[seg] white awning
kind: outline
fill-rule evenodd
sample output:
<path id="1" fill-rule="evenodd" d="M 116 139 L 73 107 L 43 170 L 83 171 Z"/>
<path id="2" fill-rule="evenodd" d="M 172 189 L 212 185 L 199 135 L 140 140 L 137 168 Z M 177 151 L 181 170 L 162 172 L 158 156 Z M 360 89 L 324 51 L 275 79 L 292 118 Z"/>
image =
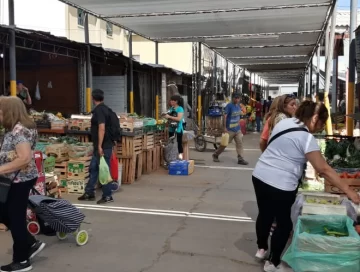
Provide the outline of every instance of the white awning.
<path id="1" fill-rule="evenodd" d="M 102 0 L 59 0 L 80 8 L 92 14 L 136 33 L 154 41 L 165 42 L 202 42 L 232 62 L 260 75 L 268 84 L 291 83 L 296 83 L 307 66 L 321 38 L 333 7 L 335 0 L 221 0 Z"/>

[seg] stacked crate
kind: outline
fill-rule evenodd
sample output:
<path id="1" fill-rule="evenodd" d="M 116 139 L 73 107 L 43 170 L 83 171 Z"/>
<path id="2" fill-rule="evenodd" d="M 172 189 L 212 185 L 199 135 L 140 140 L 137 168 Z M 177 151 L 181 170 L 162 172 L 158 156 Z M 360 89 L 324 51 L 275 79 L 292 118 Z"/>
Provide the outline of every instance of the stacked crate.
<path id="1" fill-rule="evenodd" d="M 75 160 L 70 160 L 67 164 L 67 192 L 70 194 L 83 194 L 85 191 L 86 184 L 88 183 L 89 179 L 89 170 L 91 159 L 85 156 L 84 160 L 79 159 Z"/>
<path id="2" fill-rule="evenodd" d="M 123 136 L 121 142 L 117 146 L 117 156 L 119 160 L 120 167 L 122 167 L 122 184 L 132 184 L 135 180 L 140 178 L 142 174 L 143 154 L 142 155 L 143 145 L 143 138 L 142 134 L 137 136 Z"/>

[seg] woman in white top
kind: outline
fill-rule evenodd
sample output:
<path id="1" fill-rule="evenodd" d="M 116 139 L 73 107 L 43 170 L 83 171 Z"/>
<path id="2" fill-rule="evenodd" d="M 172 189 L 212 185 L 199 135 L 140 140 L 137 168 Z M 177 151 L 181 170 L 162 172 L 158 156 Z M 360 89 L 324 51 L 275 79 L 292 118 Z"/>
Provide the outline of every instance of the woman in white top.
<path id="1" fill-rule="evenodd" d="M 346 184 L 341 182 L 337 173 L 327 164 L 322 155 L 316 140 L 311 133 L 323 130 L 325 123 L 329 116 L 327 109 L 324 104 L 310 101 L 304 101 L 295 113 L 296 118 L 288 118 L 281 121 L 275 126 L 271 134 L 268 146 L 259 159 L 253 173 L 252 179 L 256 195 L 259 213 L 256 223 L 256 227 L 258 250 L 256 257 L 264 260 L 268 249 L 268 243 L 269 233 L 272 224 L 276 219 L 277 225 L 271 239 L 271 250 L 269 258 L 264 267 L 264 271 L 269 272 L 282 271 L 280 258 L 289 238 L 291 231 L 293 227 L 291 219 L 291 209 L 296 197 L 298 186 L 298 181 L 301 177 L 303 172 L 304 165 L 308 160 L 320 175 L 333 185 L 345 192 L 354 203 L 360 203 L 360 196 Z"/>

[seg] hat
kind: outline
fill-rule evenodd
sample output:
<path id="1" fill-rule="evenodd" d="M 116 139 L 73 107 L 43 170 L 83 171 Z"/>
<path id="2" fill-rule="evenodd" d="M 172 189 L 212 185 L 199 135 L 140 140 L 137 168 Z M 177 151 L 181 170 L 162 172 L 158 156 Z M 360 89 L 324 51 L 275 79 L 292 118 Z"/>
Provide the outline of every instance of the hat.
<path id="1" fill-rule="evenodd" d="M 17 80 L 17 85 L 22 84 L 23 84 L 23 81 L 21 80 Z"/>
<path id="2" fill-rule="evenodd" d="M 240 93 L 235 92 L 233 93 L 232 94 L 232 98 L 240 98 Z"/>

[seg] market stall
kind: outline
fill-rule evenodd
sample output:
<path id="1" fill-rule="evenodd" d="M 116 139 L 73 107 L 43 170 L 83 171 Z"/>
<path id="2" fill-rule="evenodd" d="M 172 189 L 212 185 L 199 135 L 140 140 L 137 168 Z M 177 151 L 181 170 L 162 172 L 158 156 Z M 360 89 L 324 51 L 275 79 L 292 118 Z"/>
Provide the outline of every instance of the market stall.
<path id="1" fill-rule="evenodd" d="M 292 220 L 294 224 L 294 232 L 291 244 L 283 258 L 296 272 L 315 271 L 341 272 L 354 271 L 360 271 L 360 235 L 359 207 L 351 202 L 340 190 L 319 176 L 312 168 L 308 166 L 305 173 L 300 191 L 292 208 Z M 322 154 L 331 167 L 339 174 L 342 182 L 347 183 L 353 190 L 360 191 L 360 138 L 341 136 L 335 136 L 317 135 Z"/>
<path id="2" fill-rule="evenodd" d="M 72 115 L 70 119 L 66 119 L 59 113 L 55 114 L 49 113 L 40 113 L 35 111 L 31 111 L 31 116 L 36 123 L 38 128 L 39 139 L 36 149 L 40 151 L 44 154 L 44 164 L 45 174 L 56 180 L 57 186 L 52 189 L 53 194 L 59 196 L 63 193 L 76 194 L 82 194 L 89 179 L 89 168 L 91 159 L 93 152 L 90 129 L 91 125 L 91 115 Z M 119 180 L 114 183 L 114 191 L 118 188 L 119 184 L 130 184 L 139 179 L 144 174 L 148 174 L 160 168 L 162 157 L 162 151 L 161 142 L 166 140 L 168 134 L 166 130 L 165 122 L 162 120 L 157 121 L 151 118 L 146 118 L 128 114 L 118 114 L 119 118 L 120 126 L 122 130 L 122 138 L 116 147 L 116 153 L 119 163 Z"/>

